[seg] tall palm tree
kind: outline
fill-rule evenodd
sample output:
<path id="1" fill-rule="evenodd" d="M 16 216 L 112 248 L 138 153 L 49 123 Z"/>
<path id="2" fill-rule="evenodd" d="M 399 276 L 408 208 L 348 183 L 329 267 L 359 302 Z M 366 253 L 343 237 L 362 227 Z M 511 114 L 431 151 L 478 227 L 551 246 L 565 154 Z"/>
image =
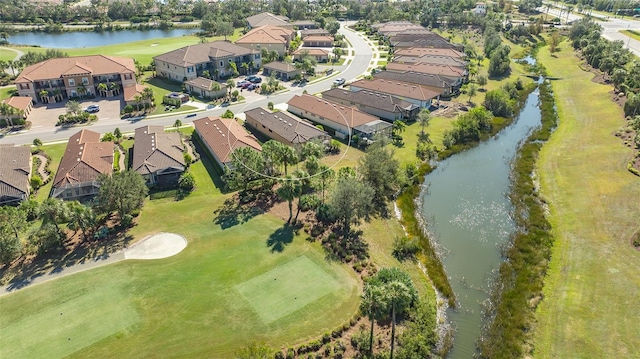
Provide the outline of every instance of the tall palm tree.
<path id="1" fill-rule="evenodd" d="M 392 323 L 390 359 L 393 359 L 395 340 L 396 314 L 406 309 L 411 304 L 414 299 L 411 289 L 404 283 L 400 281 L 394 281 L 385 285 L 386 289 L 386 292 L 391 310 Z"/>
<path id="2" fill-rule="evenodd" d="M 149 105 L 153 104 L 154 96 L 153 90 L 149 87 L 145 87 L 143 90 L 142 95 L 143 99 L 147 100 L 149 103 Z"/>
<path id="3" fill-rule="evenodd" d="M 396 120 L 395 122 L 394 120 L 392 127 L 392 132 L 395 134 L 393 135 L 398 135 L 406 130 L 406 126 L 404 122 L 401 120 Z"/>
<path id="4" fill-rule="evenodd" d="M 425 108 L 424 108 L 422 109 L 421 109 L 418 115 L 418 121 L 421 126 L 421 135 L 424 136 L 424 128 L 427 127 L 431 118 L 431 114 L 429 110 Z"/>
<path id="5" fill-rule="evenodd" d="M 244 61 L 241 65 L 241 68 L 244 74 L 248 74 L 249 70 L 249 64 L 245 62 Z"/>
<path id="6" fill-rule="evenodd" d="M 279 197 L 283 200 L 288 202 L 289 213 L 289 217 L 286 223 L 290 223 L 293 216 L 292 213 L 292 208 L 293 200 L 298 196 L 298 192 L 300 192 L 300 187 L 299 180 L 291 176 L 287 176 L 280 181 L 280 186 L 276 191 Z"/>
<path id="7" fill-rule="evenodd" d="M 134 97 L 134 102 L 135 100 L 136 104 L 137 111 L 140 111 L 140 106 L 142 102 L 142 96 L 138 94 L 137 93 Z"/>
<path id="8" fill-rule="evenodd" d="M 360 307 L 360 311 L 367 316 L 371 323 L 370 328 L 369 346 L 368 350 L 369 354 L 369 358 L 373 358 L 373 340 L 375 320 L 379 319 L 384 314 L 385 308 L 389 308 L 387 302 L 388 298 L 386 294 L 383 286 L 377 285 L 367 284 L 364 289 L 362 296 L 362 301 Z"/>
<path id="9" fill-rule="evenodd" d="M 284 145 L 281 149 L 281 158 L 284 165 L 285 176 L 287 175 L 288 171 L 288 165 L 292 164 L 296 164 L 298 161 L 298 156 L 294 148 Z"/>

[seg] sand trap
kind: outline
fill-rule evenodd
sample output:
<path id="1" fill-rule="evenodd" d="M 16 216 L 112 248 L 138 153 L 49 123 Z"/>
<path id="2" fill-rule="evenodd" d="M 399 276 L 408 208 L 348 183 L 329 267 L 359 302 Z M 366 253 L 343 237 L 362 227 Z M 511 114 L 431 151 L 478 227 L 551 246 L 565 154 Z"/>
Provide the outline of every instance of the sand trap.
<path id="1" fill-rule="evenodd" d="M 183 250 L 187 245 L 187 240 L 183 237 L 179 235 L 171 233 L 160 233 L 146 238 L 124 250 L 124 255 L 125 259 L 159 259 L 169 257 L 177 254 Z"/>

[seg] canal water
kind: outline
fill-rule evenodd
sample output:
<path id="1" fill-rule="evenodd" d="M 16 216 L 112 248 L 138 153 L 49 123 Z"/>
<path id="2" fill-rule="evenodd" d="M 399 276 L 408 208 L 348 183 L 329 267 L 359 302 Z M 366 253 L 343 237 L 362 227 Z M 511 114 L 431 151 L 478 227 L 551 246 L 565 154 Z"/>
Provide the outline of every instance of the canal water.
<path id="1" fill-rule="evenodd" d="M 541 124 L 541 115 L 538 106 L 538 90 L 528 96 L 525 104 L 516 120 L 492 139 L 484 142 L 474 148 L 455 155 L 440 163 L 435 171 L 424 177 L 427 189 L 421 198 L 422 214 L 428 224 L 428 230 L 444 251 L 443 263 L 459 303 L 459 308 L 447 314 L 456 331 L 452 350 L 447 358 L 471 359 L 475 351 L 475 344 L 481 332 L 483 302 L 489 299 L 489 284 L 501 262 L 500 246 L 507 242 L 515 227 L 510 215 L 512 208 L 509 199 L 511 165 L 520 144 L 532 130 Z"/>
<path id="2" fill-rule="evenodd" d="M 197 31 L 197 29 L 173 29 L 165 30 L 154 29 L 150 30 L 125 30 L 109 32 L 97 32 L 79 31 L 59 33 L 23 32 L 12 34 L 9 38 L 10 44 L 35 45 L 47 48 L 75 48 L 92 47 L 109 45 L 157 38 L 174 37 L 188 35 Z"/>

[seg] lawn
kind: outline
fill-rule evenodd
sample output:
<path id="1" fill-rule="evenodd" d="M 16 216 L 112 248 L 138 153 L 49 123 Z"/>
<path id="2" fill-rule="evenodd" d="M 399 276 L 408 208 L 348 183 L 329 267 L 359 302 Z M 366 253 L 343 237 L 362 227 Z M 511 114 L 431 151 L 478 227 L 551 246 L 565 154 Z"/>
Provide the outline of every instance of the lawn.
<path id="1" fill-rule="evenodd" d="M 49 169 L 51 173 L 51 180 L 45 185 L 40 188 L 36 194 L 35 199 L 42 202 L 49 197 L 53 183 L 53 178 L 54 178 L 61 160 L 66 148 L 67 143 L 59 143 L 55 144 L 46 144 L 41 147 L 42 151 L 52 159 L 49 165 Z"/>
<path id="2" fill-rule="evenodd" d="M 180 201 L 168 198 L 147 201 L 137 224 L 130 232 L 136 239 L 160 231 L 180 233 L 188 239 L 189 244 L 183 252 L 167 259 L 151 261 L 126 261 L 65 277 L 1 297 L 2 319 L 0 323 L 0 357 L 61 358 L 167 356 L 231 358 L 238 348 L 253 340 L 263 341 L 275 348 L 317 337 L 343 323 L 357 311 L 359 300 L 359 285 L 353 271 L 342 265 L 325 261 L 324 254 L 318 243 L 309 243 L 285 226 L 283 221 L 273 216 L 249 211 L 241 213 L 227 211 L 219 218 L 214 212 L 229 196 L 220 193 L 213 180 L 220 181 L 212 165 L 204 155 L 203 160 L 190 166 L 198 184 L 195 192 Z M 274 275 L 288 282 L 310 281 L 299 288 L 290 285 L 272 286 L 264 293 L 265 279 Z M 52 319 L 60 307 L 78 308 L 65 326 Z M 22 337 L 29 326 L 33 346 L 25 347 L 13 338 Z M 256 310 L 258 297 L 272 304 Z M 81 344 L 70 345 L 74 338 L 82 338 Z M 294 294 L 294 301 L 278 302 Z M 113 311 L 117 307 L 127 312 L 117 315 Z M 55 341 L 48 345 L 40 344 L 50 339 Z M 87 308 L 85 303 L 95 301 L 93 306 Z"/>
<path id="3" fill-rule="evenodd" d="M 636 40 L 640 41 L 640 32 L 633 30 L 622 30 L 620 32 L 627 36 L 631 37 Z"/>
<path id="4" fill-rule="evenodd" d="M 581 70 L 569 43 L 564 42 L 559 53 L 550 56 L 547 46 L 540 51 L 539 58 L 552 76 L 561 76 L 561 80 L 552 82 L 560 118 L 559 126 L 543 149 L 538 163 L 541 189 L 542 194 L 549 206 L 549 217 L 556 240 L 544 291 L 544 298 L 537 311 L 537 326 L 534 337 L 536 358 L 627 358 L 637 356 L 640 346 L 640 327 L 638 323 L 638 305 L 640 298 L 640 253 L 630 245 L 630 236 L 638 229 L 640 214 L 638 203 L 640 196 L 640 180 L 625 169 L 632 152 L 612 134 L 624 124 L 621 109 L 610 101 L 611 87 L 592 82 L 593 74 Z"/>
<path id="5" fill-rule="evenodd" d="M 404 140 L 402 145 L 399 147 L 396 146 L 395 152 L 397 157 L 401 163 L 414 163 L 418 160 L 416 156 L 416 152 L 418 141 L 418 135 L 421 133 L 422 129 L 421 125 L 416 121 L 407 125 L 405 131 L 401 133 Z M 452 124 L 455 118 L 436 117 L 432 117 L 428 126 L 424 129 L 429 135 L 431 139 L 438 149 L 443 149 L 443 141 L 445 131 L 452 128 Z"/>
<path id="6" fill-rule="evenodd" d="M 17 55 L 17 53 L 13 51 L 9 50 L 5 48 L 0 48 L 0 61 L 13 61 Z"/>

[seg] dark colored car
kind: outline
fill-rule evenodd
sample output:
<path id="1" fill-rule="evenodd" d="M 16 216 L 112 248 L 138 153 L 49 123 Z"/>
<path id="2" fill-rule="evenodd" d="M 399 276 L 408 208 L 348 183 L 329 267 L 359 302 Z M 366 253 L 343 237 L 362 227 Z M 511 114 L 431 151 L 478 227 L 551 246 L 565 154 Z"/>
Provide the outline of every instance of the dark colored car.
<path id="1" fill-rule="evenodd" d="M 247 89 L 249 86 L 254 85 L 250 82 L 247 82 L 245 83 L 240 86 L 243 89 Z"/>
<path id="2" fill-rule="evenodd" d="M 253 83 L 261 83 L 262 81 L 262 79 L 260 77 L 253 75 L 249 76 L 245 79 Z"/>
<path id="3" fill-rule="evenodd" d="M 91 113 L 99 112 L 100 108 L 98 105 L 89 105 L 85 110 L 86 112 Z"/>

